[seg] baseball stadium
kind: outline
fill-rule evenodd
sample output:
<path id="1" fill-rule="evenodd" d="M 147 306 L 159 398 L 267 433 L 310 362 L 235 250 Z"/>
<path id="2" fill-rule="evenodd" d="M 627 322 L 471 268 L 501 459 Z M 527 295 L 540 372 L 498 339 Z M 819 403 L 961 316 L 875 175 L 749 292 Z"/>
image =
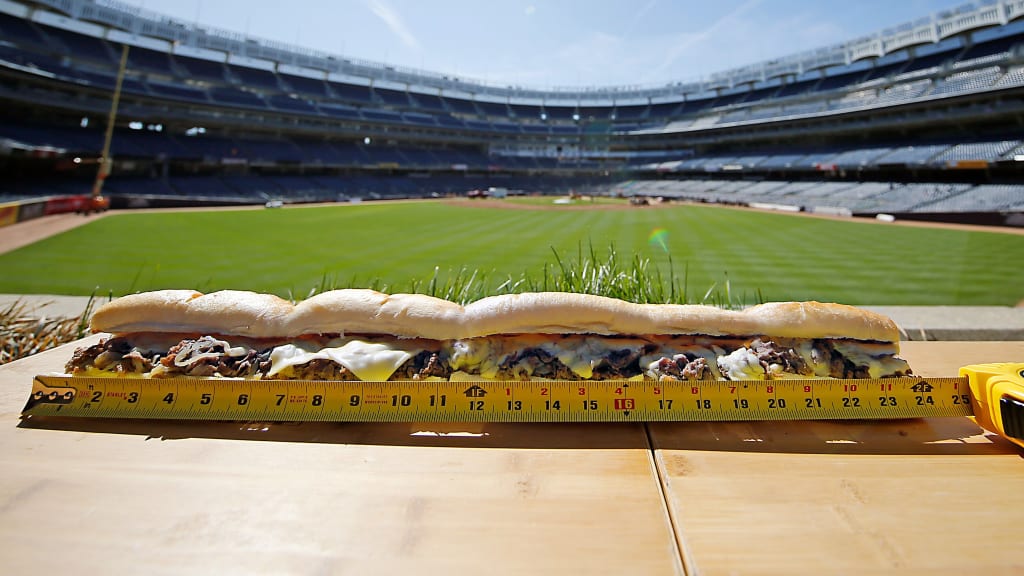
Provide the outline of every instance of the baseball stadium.
<path id="1" fill-rule="evenodd" d="M 0 4 L 0 115 L 0 223 L 5 245 L 0 257 L 0 294 L 106 296 L 170 287 L 250 289 L 296 299 L 331 288 L 358 287 L 429 293 L 466 302 L 493 293 L 551 289 L 608 294 L 641 302 L 698 302 L 735 306 L 774 300 L 819 300 L 871 305 L 1017 305 L 1024 297 L 1024 138 L 1024 0 L 972 3 L 856 39 L 708 75 L 700 80 L 647 86 L 535 89 L 466 80 L 447 74 L 352 59 L 179 20 L 112 0 L 3 0 Z"/>
<path id="2" fill-rule="evenodd" d="M 504 1 L 445 0 L 197 0 L 194 20 L 183 0 L 0 0 L 0 574 L 643 575 L 1021 574 L 1020 534 L 1024 510 L 1024 0 L 976 0 L 934 12 L 945 0 Z M 339 50 L 326 51 L 317 32 L 280 39 L 293 22 L 320 29 Z"/>

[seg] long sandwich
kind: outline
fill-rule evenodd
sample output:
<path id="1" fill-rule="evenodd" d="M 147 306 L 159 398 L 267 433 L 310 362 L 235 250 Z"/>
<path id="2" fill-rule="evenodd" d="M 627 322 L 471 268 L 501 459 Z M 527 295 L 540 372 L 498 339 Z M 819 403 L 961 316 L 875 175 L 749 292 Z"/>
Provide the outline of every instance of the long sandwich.
<path id="1" fill-rule="evenodd" d="M 416 293 L 390 295 L 370 290 L 350 289 L 320 293 L 295 305 L 274 295 L 224 290 L 207 294 L 189 290 L 166 290 L 129 295 L 102 306 L 91 318 L 91 330 L 106 335 L 95 345 L 77 349 L 65 369 L 70 376 L 169 377 L 383 381 L 440 379 L 571 380 L 645 379 L 650 380 L 732 380 L 806 378 L 881 378 L 911 375 L 910 366 L 898 356 L 899 329 L 889 318 L 851 306 L 813 302 L 768 303 L 737 311 L 698 305 L 636 304 L 605 297 L 567 293 L 529 293 L 488 297 L 465 306 Z"/>

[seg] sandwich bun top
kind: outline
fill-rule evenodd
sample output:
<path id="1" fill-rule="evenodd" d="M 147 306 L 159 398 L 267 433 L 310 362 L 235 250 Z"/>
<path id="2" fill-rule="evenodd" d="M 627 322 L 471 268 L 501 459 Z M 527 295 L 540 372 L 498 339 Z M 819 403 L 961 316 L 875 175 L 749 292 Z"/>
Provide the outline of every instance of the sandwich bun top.
<path id="1" fill-rule="evenodd" d="M 192 290 L 161 290 L 128 295 L 114 300 L 100 307 L 91 318 L 90 327 L 93 332 L 127 333 L 132 332 L 195 332 L 237 335 L 258 338 L 279 336 L 283 320 L 294 311 L 291 303 L 274 295 L 243 291 L 227 290 L 205 294 Z"/>
<path id="2" fill-rule="evenodd" d="M 320 293 L 297 304 L 284 326 L 284 332 L 289 336 L 305 334 L 346 333 L 386 334 L 408 338 L 449 339 L 460 338 L 466 335 L 464 310 L 462 306 L 446 300 L 419 294 L 400 294 L 390 295 L 367 289 L 342 289 Z"/>
<path id="3" fill-rule="evenodd" d="M 697 334 L 713 336 L 750 336 L 759 335 L 800 338 L 845 338 L 892 342 L 899 340 L 899 329 L 892 320 L 882 315 L 848 305 L 813 302 L 779 302 L 767 303 L 736 311 L 701 305 L 637 304 L 600 296 L 566 293 L 528 293 L 496 296 L 482 299 L 466 306 L 466 314 L 475 336 L 511 333 L 673 334 Z"/>
<path id="4" fill-rule="evenodd" d="M 190 290 L 164 290 L 124 296 L 103 306 L 92 316 L 91 329 L 95 332 L 125 333 L 134 332 L 198 332 L 259 338 L 284 338 L 312 334 L 385 334 L 406 338 L 451 339 L 504 334 L 542 334 L 661 335 L 684 334 L 716 336 L 762 336 L 804 338 L 841 338 L 889 342 L 899 341 L 898 326 L 888 317 L 850 306 L 815 302 L 773 302 L 735 311 L 700 305 L 636 304 L 612 298 L 584 294 L 548 292 L 503 295 L 484 298 L 465 306 L 421 294 L 389 294 L 363 289 L 345 289 L 320 293 L 295 305 L 274 295 L 228 290 L 204 294 Z"/>

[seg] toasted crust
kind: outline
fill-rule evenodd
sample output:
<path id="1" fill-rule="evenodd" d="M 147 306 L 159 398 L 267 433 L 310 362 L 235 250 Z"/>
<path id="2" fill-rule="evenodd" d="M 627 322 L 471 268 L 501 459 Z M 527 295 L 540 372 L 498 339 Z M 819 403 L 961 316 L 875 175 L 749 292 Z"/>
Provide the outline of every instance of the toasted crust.
<path id="1" fill-rule="evenodd" d="M 466 316 L 475 336 L 518 333 L 583 333 L 606 334 L 649 334 L 653 325 L 651 310 L 647 307 L 611 298 L 584 294 L 553 292 L 539 292 L 488 297 L 467 305 Z M 719 309 L 705 308 L 708 314 L 718 313 Z"/>
<path id="2" fill-rule="evenodd" d="M 418 294 L 389 295 L 371 290 L 348 289 L 321 293 L 295 305 L 272 295 L 238 291 L 222 291 L 204 295 L 192 290 L 166 290 L 125 296 L 101 307 L 92 318 L 91 328 L 95 332 L 202 332 L 263 338 L 300 336 L 304 334 L 349 333 L 386 334 L 402 337 L 440 340 L 504 334 L 557 334 L 576 333 L 645 335 L 660 334 L 698 334 L 712 336 L 763 336 L 805 338 L 846 338 L 897 343 L 899 336 L 897 325 L 887 317 L 851 306 L 813 302 L 783 302 L 762 304 L 737 312 L 707 306 L 636 304 L 606 297 L 568 293 L 529 293 L 488 297 L 463 307 L 449 301 Z"/>
<path id="3" fill-rule="evenodd" d="M 357 289 L 345 289 L 320 293 L 298 304 L 286 326 L 287 336 L 315 333 L 359 333 L 386 334 L 410 338 L 451 339 L 463 337 L 467 334 L 463 307 L 449 301 L 419 294 L 403 294 L 389 295 L 371 290 Z"/>
<path id="4" fill-rule="evenodd" d="M 93 332 L 127 333 L 132 332 L 195 332 L 229 334 L 258 338 L 276 337 L 282 334 L 285 319 L 292 313 L 293 307 L 289 302 L 274 295 L 243 291 L 227 290 L 205 294 L 190 290 L 163 290 L 129 295 L 115 300 L 99 308 L 92 317 L 90 326 Z"/>
<path id="5" fill-rule="evenodd" d="M 531 293 L 504 295 L 486 298 L 468 305 L 465 312 L 473 334 L 478 336 L 511 333 L 674 334 L 699 334 L 713 336 L 738 335 L 760 335 L 803 338 L 844 338 L 893 342 L 899 339 L 898 328 L 892 320 L 884 316 L 847 305 L 812 302 L 789 302 L 767 303 L 739 311 L 733 311 L 701 305 L 668 305 L 636 304 L 610 298 L 572 293 Z"/>

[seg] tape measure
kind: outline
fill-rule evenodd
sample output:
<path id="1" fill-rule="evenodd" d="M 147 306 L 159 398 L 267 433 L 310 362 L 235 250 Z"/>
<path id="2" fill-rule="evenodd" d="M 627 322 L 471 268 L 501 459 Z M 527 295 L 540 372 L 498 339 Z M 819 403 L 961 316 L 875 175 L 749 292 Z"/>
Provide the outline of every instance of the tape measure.
<path id="1" fill-rule="evenodd" d="M 88 417 L 263 421 L 399 422 L 403 421 L 472 422 L 612 422 L 837 419 L 878 419 L 946 416 L 975 416 L 981 425 L 1017 441 L 1024 436 L 1024 364 L 989 364 L 963 367 L 956 378 L 911 378 L 655 382 L 638 380 L 574 381 L 340 381 L 98 377 L 37 376 L 22 415 Z"/>

